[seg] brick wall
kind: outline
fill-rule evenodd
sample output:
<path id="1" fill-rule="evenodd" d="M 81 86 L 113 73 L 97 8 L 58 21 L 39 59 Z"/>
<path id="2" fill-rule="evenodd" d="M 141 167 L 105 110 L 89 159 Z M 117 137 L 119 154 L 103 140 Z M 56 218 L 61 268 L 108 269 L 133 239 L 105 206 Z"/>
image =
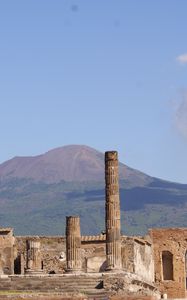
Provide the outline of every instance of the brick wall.
<path id="1" fill-rule="evenodd" d="M 160 229 L 152 229 L 149 231 L 152 238 L 153 244 L 154 253 L 155 275 L 155 281 L 157 285 L 162 293 L 167 293 L 168 298 L 185 298 L 186 294 L 186 279 L 185 260 L 185 256 L 187 249 L 187 229 L 183 228 L 164 228 Z"/>

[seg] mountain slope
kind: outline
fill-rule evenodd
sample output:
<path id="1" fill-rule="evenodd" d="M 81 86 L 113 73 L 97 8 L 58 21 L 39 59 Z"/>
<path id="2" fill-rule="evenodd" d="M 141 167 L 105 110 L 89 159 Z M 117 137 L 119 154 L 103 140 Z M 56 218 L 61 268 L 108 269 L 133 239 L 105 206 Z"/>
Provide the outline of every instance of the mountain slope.
<path id="1" fill-rule="evenodd" d="M 6 226 L 15 228 L 15 234 L 60 235 L 64 234 L 65 224 L 65 217 L 68 215 L 79 215 L 81 218 L 81 226 L 82 234 L 96 234 L 104 229 L 105 203 L 104 180 L 104 154 L 86 146 L 77 146 L 73 145 L 59 148 L 50 151 L 44 154 L 34 157 L 16 157 L 0 165 L 0 226 L 4 227 Z M 169 182 L 151 177 L 136 170 L 130 168 L 120 163 L 120 187 L 121 209 L 121 219 L 122 231 L 127 234 L 145 234 L 148 228 L 153 227 L 165 226 L 170 227 L 176 226 L 183 227 L 187 226 L 187 185 Z"/>
<path id="2" fill-rule="evenodd" d="M 14 178 L 23 178 L 32 179 L 36 182 L 41 181 L 47 183 L 57 183 L 64 180 L 65 181 L 104 181 L 104 154 L 94 149 L 87 146 L 73 145 L 60 147 L 38 156 L 32 157 L 16 157 L 1 164 L 0 165 L 0 180 Z M 120 179 L 126 179 L 131 185 L 144 185 L 152 181 L 152 178 L 123 164 L 120 164 L 119 173 L 120 171 Z"/>

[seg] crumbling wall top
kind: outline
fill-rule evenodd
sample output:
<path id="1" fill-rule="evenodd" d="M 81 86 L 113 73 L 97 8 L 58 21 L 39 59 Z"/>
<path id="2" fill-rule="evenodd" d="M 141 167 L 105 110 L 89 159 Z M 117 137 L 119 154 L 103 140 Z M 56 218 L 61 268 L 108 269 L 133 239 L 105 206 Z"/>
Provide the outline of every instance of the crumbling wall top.
<path id="1" fill-rule="evenodd" d="M 6 235 L 12 236 L 13 234 L 13 228 L 0 228 L 0 235 L 5 235 L 8 236 Z"/>

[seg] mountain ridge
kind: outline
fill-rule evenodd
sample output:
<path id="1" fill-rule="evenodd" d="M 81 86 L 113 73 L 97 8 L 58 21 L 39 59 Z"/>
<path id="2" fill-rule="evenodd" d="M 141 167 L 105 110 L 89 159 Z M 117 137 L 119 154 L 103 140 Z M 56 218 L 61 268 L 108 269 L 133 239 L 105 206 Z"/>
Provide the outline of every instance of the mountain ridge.
<path id="1" fill-rule="evenodd" d="M 66 146 L 60 147 L 47 151 L 46 153 L 35 156 L 17 156 L 1 164 L 0 165 L 0 179 L 10 178 L 26 178 L 49 183 L 57 183 L 63 180 L 68 181 L 104 181 L 104 154 L 91 147 L 84 145 L 68 145 Z M 119 162 L 119 169 L 120 179 L 125 179 L 133 184 L 133 180 L 139 186 L 152 182 L 152 177 L 145 174 L 144 173 L 129 167 Z"/>
<path id="2" fill-rule="evenodd" d="M 65 230 L 65 217 L 68 215 L 79 215 L 81 219 L 81 230 L 82 234 L 97 234 L 105 228 L 104 220 L 105 212 L 104 167 L 104 154 L 88 146 L 72 145 L 71 146 L 59 147 L 37 156 L 27 157 L 15 157 L 7 161 L 0 165 L 0 227 L 13 227 L 15 230 L 15 234 L 24 235 L 62 235 Z M 145 234 L 150 227 L 183 227 L 187 226 L 187 185 L 168 181 L 157 178 L 151 177 L 141 172 L 119 163 L 120 183 L 121 221 L 121 228 L 123 233 L 133 235 Z"/>

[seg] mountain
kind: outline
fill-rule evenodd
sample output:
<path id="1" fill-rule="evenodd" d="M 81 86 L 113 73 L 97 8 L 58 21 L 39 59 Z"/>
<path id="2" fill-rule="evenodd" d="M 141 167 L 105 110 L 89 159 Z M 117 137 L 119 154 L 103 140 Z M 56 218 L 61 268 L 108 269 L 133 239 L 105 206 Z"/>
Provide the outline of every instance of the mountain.
<path id="1" fill-rule="evenodd" d="M 71 145 L 54 149 L 44 154 L 32 157 L 15 157 L 1 164 L 0 165 L 0 180 L 15 178 L 25 178 L 34 180 L 35 182 L 39 181 L 47 183 L 57 183 L 61 181 L 74 181 L 78 182 L 89 181 L 104 181 L 104 154 L 94 149 L 87 146 Z M 125 179 L 131 184 L 140 186 L 152 181 L 151 177 L 148 176 L 121 163 L 120 164 L 119 169 L 120 179 Z"/>
<path id="2" fill-rule="evenodd" d="M 81 218 L 81 229 L 83 234 L 96 234 L 104 229 L 105 203 L 104 178 L 104 154 L 88 146 L 72 145 L 54 149 L 40 155 L 31 157 L 15 157 L 1 164 L 0 165 L 0 226 L 4 227 L 6 226 L 15 228 L 15 234 L 60 235 L 64 234 L 65 224 L 65 217 L 68 215 L 79 215 Z M 121 217 L 122 231 L 126 234 L 145 234 L 150 227 L 187 227 L 187 185 L 184 184 L 174 183 L 151 177 L 139 171 L 133 169 L 121 163 L 119 165 L 120 179 Z"/>

